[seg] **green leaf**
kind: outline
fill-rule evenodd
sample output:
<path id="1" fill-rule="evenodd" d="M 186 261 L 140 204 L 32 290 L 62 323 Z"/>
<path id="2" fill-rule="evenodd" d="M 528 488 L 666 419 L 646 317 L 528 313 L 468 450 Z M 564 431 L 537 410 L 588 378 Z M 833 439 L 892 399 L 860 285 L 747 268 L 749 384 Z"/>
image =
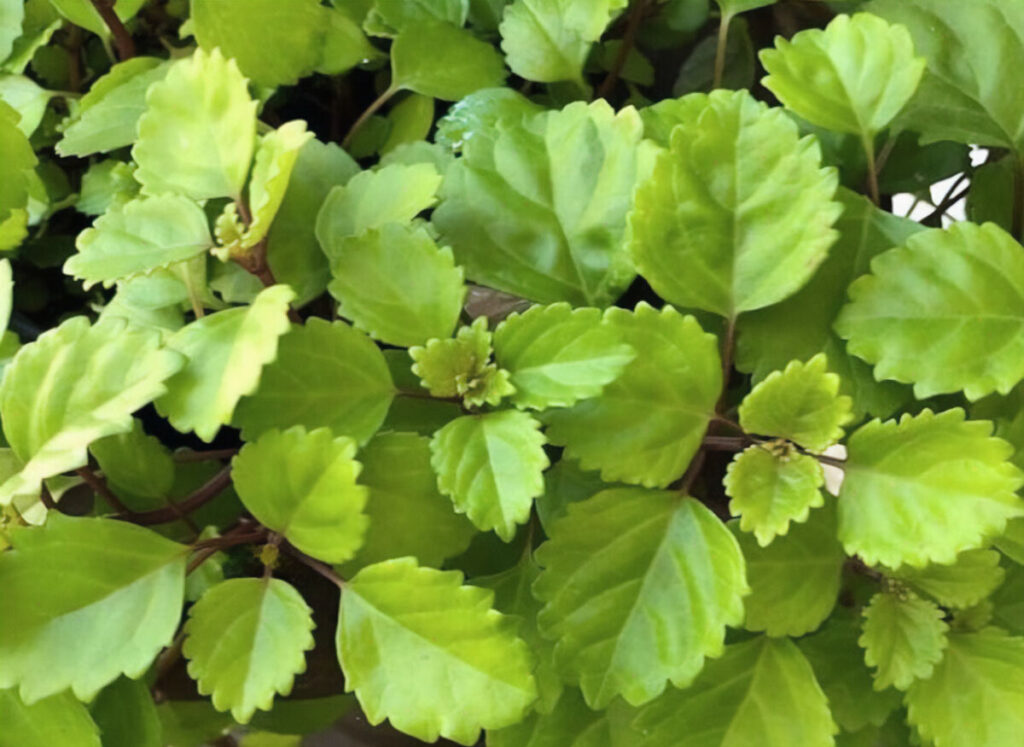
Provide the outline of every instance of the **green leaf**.
<path id="1" fill-rule="evenodd" d="M 39 86 L 36 82 L 29 78 L 21 75 L 0 75 L 0 98 L 20 114 L 20 120 L 18 125 L 22 132 L 29 138 L 40 125 L 50 100 L 54 94 Z"/>
<path id="2" fill-rule="evenodd" d="M 932 564 L 920 569 L 903 567 L 890 574 L 919 592 L 929 595 L 945 607 L 966 608 L 976 605 L 995 591 L 1002 583 L 1006 575 L 1004 569 L 1000 567 L 1000 554 L 994 550 L 968 550 L 957 556 L 955 562 L 949 565 Z"/>
<path id="3" fill-rule="evenodd" d="M 183 599 L 187 548 L 127 522 L 90 518 L 71 518 L 52 511 L 44 528 L 17 528 L 10 533 L 14 550 L 0 554 L 0 586 L 4 587 L 5 613 L 0 618 L 0 688 L 19 686 L 20 697 L 28 704 L 70 688 L 80 700 L 88 700 L 123 673 L 133 678 L 141 677 L 161 649 L 170 643 L 179 621 Z"/>
<path id="4" fill-rule="evenodd" d="M 90 712 L 100 731 L 104 747 L 163 747 L 161 723 L 150 690 L 144 681 L 131 680 L 123 676 L 102 690 L 90 706 Z"/>
<path id="5" fill-rule="evenodd" d="M 1024 145 L 1024 104 L 1017 97 L 1004 95 L 1005 85 L 1012 85 L 1015 78 L 1013 71 L 1024 65 L 1024 7 L 998 0 L 976 0 L 968 5 L 940 0 L 874 0 L 866 8 L 891 22 L 905 25 L 910 31 L 916 48 L 928 61 L 928 67 L 917 93 L 901 117 L 902 126 L 921 134 L 924 143 L 947 140 L 984 146 L 1004 147 L 1020 151 Z"/>
<path id="6" fill-rule="evenodd" d="M 584 89 L 583 66 L 593 43 L 599 39 L 615 12 L 625 7 L 625 0 L 514 0 L 505 10 L 499 29 L 502 39 L 501 45 L 513 72 L 523 78 L 540 82 L 572 81 Z"/>
<path id="7" fill-rule="evenodd" d="M 875 689 L 881 690 L 891 686 L 905 691 L 913 682 L 930 677 L 936 664 L 942 659 L 947 643 L 948 626 L 943 619 L 944 613 L 933 603 L 922 599 L 907 591 L 882 592 L 874 595 L 864 611 L 863 633 L 858 643 L 865 649 L 865 663 L 875 669 Z"/>
<path id="8" fill-rule="evenodd" d="M 824 473 L 820 464 L 812 457 L 798 452 L 789 445 L 777 443 L 751 446 L 735 457 L 729 465 L 723 482 L 726 494 L 730 497 L 729 509 L 732 514 L 740 517 L 740 529 L 753 533 L 762 547 L 769 545 L 778 535 L 787 535 L 791 522 L 801 523 L 807 521 L 811 508 L 819 508 L 825 504 L 821 489 L 824 484 Z"/>
<path id="9" fill-rule="evenodd" d="M 309 74 L 320 62 L 324 37 L 330 11 L 323 8 L 317 0 L 293 0 L 285 5 L 275 0 L 192 0 L 190 18 L 196 39 L 203 50 L 212 51 L 219 48 L 226 57 L 234 59 L 242 73 L 260 85 L 271 88 L 295 83 L 299 78 Z"/>
<path id="10" fill-rule="evenodd" d="M 549 540 L 538 549 L 536 558 L 544 570 L 534 586 L 534 594 L 547 604 L 537 618 L 544 636 L 558 640 L 555 652 L 556 666 L 572 682 L 578 682 L 590 707 L 604 709 L 618 694 L 634 706 L 652 700 L 666 688 L 666 680 L 685 688 L 701 670 L 706 658 L 722 655 L 727 625 L 738 626 L 743 618 L 742 596 L 748 592 L 742 554 L 734 537 L 710 511 L 695 500 L 667 492 L 624 487 L 605 491 L 583 502 L 570 505 L 568 515 L 553 524 Z"/>
<path id="11" fill-rule="evenodd" d="M 338 313 L 378 340 L 393 345 L 407 347 L 424 344 L 432 338 L 446 338 L 452 335 L 459 320 L 466 291 L 461 268 L 456 268 L 450 247 L 439 248 L 424 227 L 388 223 L 333 244 L 332 280 L 328 287 L 331 293 L 340 303 Z"/>
<path id="12" fill-rule="evenodd" d="M 739 408 L 740 423 L 745 431 L 788 439 L 812 451 L 820 452 L 839 441 L 844 435 L 842 426 L 853 420 L 852 398 L 840 394 L 840 376 L 827 372 L 827 357 L 820 353 L 807 362 L 791 361 L 783 371 L 775 371 L 759 383 L 744 399 Z"/>
<path id="13" fill-rule="evenodd" d="M 278 352 L 278 338 L 288 332 L 290 327 L 286 312 L 294 293 L 288 286 L 278 285 L 262 290 L 250 306 L 229 309 L 198 319 L 175 333 L 168 341 L 168 347 L 185 355 L 188 361 L 184 369 L 167 382 L 168 392 L 157 401 L 157 409 L 180 432 L 194 431 L 198 437 L 207 442 L 212 441 L 222 425 L 230 423 L 236 406 L 241 398 L 256 391 L 265 365 L 276 359 Z"/>
<path id="14" fill-rule="evenodd" d="M 354 459 L 357 444 L 347 436 L 334 437 L 329 429 L 323 428 L 309 432 L 299 425 L 286 431 L 272 430 L 264 432 L 258 441 L 247 443 L 233 461 L 232 479 L 240 499 L 258 521 L 271 530 L 282 534 L 301 551 L 330 563 L 340 563 L 352 558 L 361 545 L 369 520 L 363 512 L 368 496 L 367 488 L 355 483 L 362 466 Z"/>
<path id="15" fill-rule="evenodd" d="M 728 317 L 777 303 L 799 291 L 823 261 L 839 234 L 832 228 L 843 208 L 833 198 L 839 181 L 834 170 L 822 168 L 820 148 L 812 137 L 800 138 L 796 125 L 780 108 L 771 109 L 753 99 L 748 92 L 716 91 L 707 97 L 707 106 L 673 129 L 670 148 L 658 155 L 652 175 L 638 187 L 630 219 L 630 250 L 638 269 L 659 295 L 674 304 L 710 311 Z"/>
<path id="16" fill-rule="evenodd" d="M 5 334 L 9 323 L 13 304 L 13 288 L 14 288 L 12 267 L 9 259 L 2 259 L 0 262 L 0 335 Z"/>
<path id="17" fill-rule="evenodd" d="M 182 652 L 188 660 L 188 672 L 197 682 L 200 695 L 211 695 L 214 707 L 223 711 L 229 710 L 238 723 L 248 723 L 257 709 L 270 710 L 275 694 L 289 695 L 295 675 L 305 670 L 305 652 L 314 646 L 312 611 L 294 587 L 279 579 L 235 578 L 214 586 L 190 609 Z"/>
<path id="18" fill-rule="evenodd" d="M 21 0 L 0 0 L 0 61 L 5 60 L 11 54 L 15 41 L 22 33 L 22 28 L 25 12 L 25 3 Z"/>
<path id="19" fill-rule="evenodd" d="M 726 747 L 730 745 L 757 745 L 761 747 L 788 747 L 792 745 L 811 747 L 832 747 L 837 729 L 830 714 L 828 700 L 816 680 L 810 665 L 795 645 L 789 640 L 761 637 L 726 647 L 722 658 L 710 661 L 692 686 L 685 690 L 672 690 L 640 710 L 633 722 L 635 730 L 644 736 L 636 747 Z"/>
<path id="20" fill-rule="evenodd" d="M 64 265 L 64 273 L 83 279 L 86 288 L 101 282 L 108 288 L 116 281 L 194 257 L 204 253 L 214 245 L 203 209 L 190 200 L 173 194 L 166 194 L 158 197 L 139 198 L 122 205 L 114 205 L 88 229 L 79 234 L 76 244 L 78 253 L 71 256 Z"/>
<path id="21" fill-rule="evenodd" d="M 487 732 L 487 747 L 614 747 L 613 735 L 608 713 L 589 709 L 578 690 L 565 690 L 551 714 L 535 713 L 523 722 L 499 731 Z"/>
<path id="22" fill-rule="evenodd" d="M 490 362 L 492 336 L 487 327 L 488 321 L 486 317 L 478 317 L 471 325 L 460 328 L 453 339 L 431 339 L 426 345 L 410 348 L 409 354 L 414 362 L 411 371 L 420 378 L 421 385 L 428 389 L 433 397 L 444 398 L 461 397 L 468 407 L 478 407 L 484 404 L 498 405 L 503 398 L 515 393 L 515 388 L 511 385 L 509 373 Z"/>
<path id="23" fill-rule="evenodd" d="M 347 16 L 345 3 L 343 3 L 332 8 L 325 8 L 325 24 L 322 53 L 315 71 L 332 76 L 347 72 L 358 65 L 362 65 L 382 59 L 384 55 L 370 43 L 359 24 Z"/>
<path id="24" fill-rule="evenodd" d="M 426 23 L 437 22 L 444 22 L 460 28 L 466 23 L 469 4 L 467 0 L 372 0 L 373 7 L 365 25 L 375 27 L 374 32 L 381 31 L 380 35 L 389 35 L 410 29 L 414 29 Z"/>
<path id="25" fill-rule="evenodd" d="M 923 229 L 920 225 L 878 209 L 866 199 L 842 189 L 837 194 L 845 210 L 835 225 L 841 236 L 808 284 L 794 296 L 774 306 L 741 315 L 738 321 L 737 364 L 740 370 L 753 373 L 755 380 L 761 380 L 772 371 L 784 369 L 792 360 L 807 360 L 821 352 L 827 353 L 829 370 L 841 376 L 840 392 L 853 396 L 854 408 L 861 414 L 864 410 L 878 417 L 887 417 L 903 402 L 910 399 L 910 392 L 893 382 L 876 382 L 868 365 L 847 353 L 845 345 L 831 328 L 845 301 L 847 287 L 856 278 L 868 271 L 870 261 L 879 254 L 903 242 L 912 234 Z"/>
<path id="26" fill-rule="evenodd" d="M 3 730 L 0 734 L 0 747 L 53 747 L 64 744 L 80 747 L 101 747 L 99 731 L 85 706 L 70 693 L 61 693 L 38 701 L 31 705 L 26 705 L 19 697 L 15 690 L 0 690 L 0 721 L 3 725 Z"/>
<path id="27" fill-rule="evenodd" d="M 503 85 L 506 75 L 503 61 L 492 45 L 478 39 L 470 32 L 447 23 L 425 22 L 398 34 L 391 48 L 392 89 L 403 89 L 448 101 L 456 101 L 480 89 Z"/>
<path id="28" fill-rule="evenodd" d="M 79 102 L 78 107 L 62 126 L 63 137 L 55 146 L 60 155 L 83 157 L 94 153 L 107 152 L 132 144 L 137 138 L 137 124 L 146 109 L 146 93 L 152 84 L 165 78 L 170 66 L 159 59 L 152 57 L 137 57 L 114 65 L 109 72 L 95 82 Z"/>
<path id="29" fill-rule="evenodd" d="M 871 264 L 871 274 L 858 279 L 849 289 L 850 300 L 836 322 L 836 331 L 847 340 L 850 352 L 874 365 L 875 377 L 913 384 L 917 399 L 962 390 L 972 402 L 992 392 L 1007 393 L 1024 377 L 1024 346 L 1018 333 L 1024 324 L 1024 258 L 1015 239 L 994 224 L 957 223 L 944 230 L 934 229 L 909 237 L 904 247 L 881 254 Z"/>
<path id="30" fill-rule="evenodd" d="M 978 633 L 950 634 L 947 653 L 930 678 L 915 682 L 907 693 L 908 719 L 924 739 L 932 742 L 937 747 L 952 747 L 963 743 L 965 725 L 970 725 L 970 744 L 974 747 L 998 747 L 1015 744 L 1024 728 L 1024 638 L 1012 637 L 995 628 L 989 628 Z"/>
<path id="31" fill-rule="evenodd" d="M 0 100 L 0 251 L 15 248 L 27 235 L 29 193 L 31 179 L 38 161 L 29 142 L 17 126 L 18 114 Z"/>
<path id="32" fill-rule="evenodd" d="M 146 95 L 146 111 L 138 121 L 138 139 L 131 153 L 138 166 L 136 177 L 148 194 L 177 193 L 195 200 L 223 197 L 240 199 L 255 147 L 256 102 L 250 99 L 246 83 L 235 62 L 225 58 L 217 48 L 208 54 L 200 49 L 190 57 L 175 62 L 162 80 L 151 85 Z M 182 108 L 182 101 L 193 102 L 190 106 Z"/>
<path id="33" fill-rule="evenodd" d="M 432 97 L 411 93 L 403 98 L 387 113 L 391 125 L 388 137 L 380 151 L 382 156 L 395 150 L 400 145 L 422 141 L 426 139 L 434 123 L 435 109 L 435 101 Z"/>
<path id="34" fill-rule="evenodd" d="M 476 742 L 480 729 L 499 729 L 521 721 L 536 695 L 527 648 L 513 633 L 514 623 L 491 609 L 493 592 L 462 584 L 462 574 L 418 567 L 411 557 L 379 563 L 362 570 L 342 591 L 337 648 L 348 692 L 354 691 L 371 725 L 389 719 L 395 728 L 427 742 L 442 736 L 467 746 Z"/>
<path id="35" fill-rule="evenodd" d="M 833 131 L 858 135 L 869 141 L 889 125 L 914 94 L 925 70 L 926 59 L 915 56 L 913 41 L 907 27 L 891 24 L 871 13 L 858 13 L 851 16 L 839 15 L 824 29 L 810 29 L 797 33 L 790 41 L 777 36 L 774 49 L 763 50 L 759 57 L 769 75 L 762 82 L 786 107 L 812 123 Z"/>
<path id="36" fill-rule="evenodd" d="M 243 438 L 249 442 L 271 428 L 285 429 L 299 424 L 310 430 L 327 426 L 338 436 L 346 434 L 360 443 L 367 442 L 384 421 L 395 393 L 387 363 L 376 345 L 364 334 L 342 322 L 332 323 L 313 317 L 281 339 L 276 360 L 265 367 L 257 391 L 242 401 L 237 409 L 233 424 L 242 429 Z"/>
<path id="37" fill-rule="evenodd" d="M 513 89 L 507 88 L 491 88 L 478 91 L 451 105 L 445 115 L 438 121 L 434 139 L 436 143 L 452 151 L 460 151 L 468 140 L 479 137 L 489 137 L 494 134 L 499 121 L 513 120 L 541 112 L 544 109 Z"/>
<path id="38" fill-rule="evenodd" d="M 382 433 L 374 438 L 359 454 L 358 458 L 363 467 L 358 483 L 370 491 L 365 510 L 370 522 L 364 541 L 353 562 L 361 567 L 384 560 L 413 555 L 421 566 L 439 567 L 446 558 L 459 555 L 467 548 L 477 529 L 465 518 L 455 513 L 451 501 L 439 492 L 436 477 L 430 463 L 431 455 L 429 438 L 410 433 Z"/>
<path id="39" fill-rule="evenodd" d="M 431 218 L 471 280 L 541 303 L 568 301 L 575 305 L 608 306 L 627 288 L 635 275 L 623 246 L 625 221 L 638 171 L 637 149 L 642 133 L 641 121 L 630 106 L 617 114 L 602 100 L 591 104 L 575 103 L 560 111 L 542 113 L 523 119 L 499 121 L 496 134 L 465 141 L 462 156 L 446 172 L 441 203 Z"/>
<path id="40" fill-rule="evenodd" d="M 134 419 L 131 430 L 94 441 L 89 448 L 99 465 L 107 482 L 118 492 L 126 492 L 132 495 L 159 502 L 148 507 L 153 508 L 164 505 L 166 496 L 170 495 L 174 480 L 174 462 L 168 449 L 156 438 L 145 433 L 141 421 Z"/>
<path id="41" fill-rule="evenodd" d="M 777 0 L 715 0 L 719 6 L 723 15 L 731 16 L 759 8 L 774 4 Z"/>
<path id="42" fill-rule="evenodd" d="M 566 448 L 567 457 L 579 460 L 582 469 L 599 469 L 604 481 L 623 481 L 651 487 L 665 487 L 683 474 L 698 449 L 720 393 L 722 378 L 716 338 L 704 332 L 693 317 L 684 317 L 668 305 L 659 312 L 643 302 L 632 313 L 619 308 L 607 311 L 606 323 L 621 334 L 622 341 L 636 350 L 636 357 L 599 396 L 579 402 L 571 408 L 544 412 L 549 442 Z"/>
<path id="43" fill-rule="evenodd" d="M 846 558 L 836 537 L 837 517 L 835 503 L 830 501 L 828 505 L 812 513 L 808 522 L 792 526 L 789 532 L 766 547 L 760 546 L 750 534 L 740 531 L 737 521 L 729 522 L 745 556 L 750 593 L 744 600 L 746 614 L 744 628 L 756 632 L 764 631 L 770 636 L 800 636 L 815 630 L 828 618 L 834 607 L 839 593 L 842 568 Z"/>
<path id="44" fill-rule="evenodd" d="M 105 38 L 109 38 L 110 32 L 108 27 L 90 0 L 50 0 L 51 4 L 66 18 L 74 24 Z M 113 6 L 118 17 L 123 21 L 128 20 L 135 16 L 146 0 L 115 0 Z"/>
<path id="45" fill-rule="evenodd" d="M 6 370 L 0 388 L 0 412 L 5 438 L 25 467 L 0 486 L 0 504 L 7 505 L 15 496 L 38 493 L 41 480 L 86 465 L 88 446 L 96 439 L 132 430 L 132 413 L 166 392 L 166 382 L 184 363 L 180 355 L 160 348 L 160 335 L 152 331 L 129 327 L 122 321 L 112 319 L 90 326 L 86 317 L 74 317 L 22 348 Z"/>
<path id="46" fill-rule="evenodd" d="M 374 228 L 380 228 L 389 223 L 408 223 L 421 212 L 433 206 L 436 200 L 436 193 L 442 178 L 431 164 L 420 164 L 409 166 L 395 164 L 372 171 L 360 172 L 351 178 L 345 186 L 337 186 L 332 189 L 323 203 L 316 221 L 316 236 L 329 260 L 334 261 L 344 248 L 343 240 Z"/>
<path id="47" fill-rule="evenodd" d="M 905 563 L 918 568 L 931 563 L 950 564 L 961 551 L 984 546 L 990 538 L 1003 532 L 1008 519 L 1024 515 L 1024 503 L 1014 494 L 1024 483 L 1024 473 L 1008 461 L 1013 449 L 1007 443 L 991 436 L 991 424 L 984 421 L 965 421 L 964 411 L 956 408 L 937 415 L 926 409 L 916 416 L 905 415 L 898 421 L 872 421 L 851 435 L 840 498 L 839 537 L 849 555 L 859 555 L 869 566 L 878 563 L 895 568 Z"/>
<path id="48" fill-rule="evenodd" d="M 114 159 L 108 159 L 92 163 L 82 176 L 81 190 L 75 207 L 79 212 L 92 216 L 100 216 L 113 206 L 121 207 L 138 195 L 139 185 L 134 179 L 134 166 Z"/>
<path id="49" fill-rule="evenodd" d="M 566 302 L 547 306 L 536 306 L 521 314 L 513 314 L 498 326 L 494 334 L 495 357 L 499 366 L 510 372 L 511 382 L 516 390 L 513 401 L 516 406 L 541 410 L 551 407 L 568 407 L 583 399 L 597 396 L 607 384 L 615 380 L 635 357 L 635 353 L 629 345 L 622 343 L 616 330 L 606 322 L 600 310 L 592 308 L 572 309 Z"/>
<path id="50" fill-rule="evenodd" d="M 543 471 L 550 465 L 543 448 L 545 440 L 540 431 L 540 423 L 526 413 L 511 410 L 461 416 L 447 424 L 435 434 L 430 444 L 432 466 L 437 474 L 439 491 L 451 498 L 456 510 L 465 514 L 482 531 L 494 530 L 505 542 L 511 541 L 518 525 L 528 521 L 534 498 L 544 492 Z"/>

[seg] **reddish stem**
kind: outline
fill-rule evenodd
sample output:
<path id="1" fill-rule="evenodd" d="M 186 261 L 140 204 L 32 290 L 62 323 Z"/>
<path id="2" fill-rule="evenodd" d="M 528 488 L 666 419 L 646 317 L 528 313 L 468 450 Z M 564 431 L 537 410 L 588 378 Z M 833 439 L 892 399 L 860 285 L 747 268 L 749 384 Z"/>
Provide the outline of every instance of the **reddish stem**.
<path id="1" fill-rule="evenodd" d="M 121 61 L 133 58 L 136 54 L 135 44 L 129 32 L 115 11 L 114 6 L 114 0 L 91 0 L 93 6 L 111 32 L 118 56 Z"/>

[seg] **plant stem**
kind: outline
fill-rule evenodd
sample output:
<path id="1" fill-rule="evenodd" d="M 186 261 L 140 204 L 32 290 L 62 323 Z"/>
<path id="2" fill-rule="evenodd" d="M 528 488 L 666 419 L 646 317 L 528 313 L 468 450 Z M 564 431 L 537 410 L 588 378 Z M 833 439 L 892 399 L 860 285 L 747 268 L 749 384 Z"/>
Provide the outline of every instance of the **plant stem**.
<path id="1" fill-rule="evenodd" d="M 867 184 L 870 198 L 876 206 L 880 206 L 880 195 L 873 137 L 864 134 L 862 138 L 863 147 L 867 161 Z"/>
<path id="2" fill-rule="evenodd" d="M 76 470 L 76 474 L 97 494 L 101 496 L 113 509 L 123 514 L 131 514 L 133 513 L 111 490 L 107 484 L 105 479 L 97 475 L 90 466 L 87 465 Z"/>
<path id="3" fill-rule="evenodd" d="M 707 450 L 716 451 L 738 452 L 744 449 L 754 441 L 748 437 L 715 436 L 705 436 L 702 443 L 702 447 Z"/>
<path id="4" fill-rule="evenodd" d="M 734 16 L 729 13 L 722 13 L 718 35 L 714 68 L 713 89 L 721 88 L 724 76 L 727 48 L 729 27 Z"/>
<path id="5" fill-rule="evenodd" d="M 134 41 L 114 9 L 114 0 L 91 0 L 93 6 L 111 32 L 120 60 L 123 61 L 134 57 L 136 53 Z"/>
<path id="6" fill-rule="evenodd" d="M 393 85 L 386 90 L 375 100 L 368 107 L 352 125 L 342 142 L 343 148 L 348 148 L 354 137 L 367 121 L 397 93 L 400 89 Z"/>
<path id="7" fill-rule="evenodd" d="M 335 585 L 340 589 L 344 589 L 345 581 L 330 566 L 309 556 L 296 548 L 287 541 L 282 541 L 281 548 L 288 554 L 314 571 Z"/>
<path id="8" fill-rule="evenodd" d="M 596 92 L 596 98 L 606 98 L 614 88 L 620 77 L 629 55 L 635 43 L 635 38 L 649 0 L 634 0 L 631 8 L 621 44 L 612 67 Z"/>
<path id="9" fill-rule="evenodd" d="M 231 482 L 231 466 L 225 466 L 222 470 L 173 508 L 168 507 L 144 512 L 115 515 L 113 518 L 127 521 L 144 526 L 161 524 L 177 520 L 182 515 L 186 515 L 198 509 L 218 496 Z"/>

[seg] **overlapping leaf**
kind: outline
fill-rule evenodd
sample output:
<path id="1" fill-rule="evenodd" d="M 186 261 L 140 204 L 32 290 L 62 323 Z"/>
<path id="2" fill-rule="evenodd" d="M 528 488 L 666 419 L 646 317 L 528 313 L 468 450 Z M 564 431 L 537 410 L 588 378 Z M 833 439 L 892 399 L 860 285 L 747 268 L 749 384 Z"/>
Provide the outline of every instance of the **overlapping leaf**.
<path id="1" fill-rule="evenodd" d="M 875 668 L 875 688 L 879 690 L 892 686 L 905 691 L 914 681 L 930 677 L 936 664 L 942 659 L 947 643 L 948 626 L 943 620 L 943 612 L 934 604 L 905 591 L 876 594 L 864 611 L 863 633 L 859 641 L 865 650 L 865 660 L 868 666 Z"/>
<path id="2" fill-rule="evenodd" d="M 392 88 L 407 90 L 447 101 L 456 101 L 478 90 L 502 85 L 507 75 L 501 57 L 491 45 L 478 39 L 470 32 L 448 23 L 427 21 L 415 25 L 398 34 L 390 50 L 392 69 Z"/>
<path id="3" fill-rule="evenodd" d="M 14 689 L 0 691 L 0 721 L 3 725 L 3 730 L 0 734 L 0 747 L 52 747 L 59 744 L 73 744 L 77 747 L 101 747 L 100 735 L 97 726 L 90 717 L 87 708 L 70 693 L 65 692 L 42 699 L 31 705 L 26 705 Z"/>
<path id="4" fill-rule="evenodd" d="M 996 550 L 984 549 L 965 551 L 957 556 L 954 563 L 946 565 L 932 564 L 922 568 L 903 567 L 892 573 L 896 578 L 920 592 L 929 595 L 945 607 L 968 608 L 978 604 L 1002 584 L 1006 574 L 1000 563 L 1000 555 Z"/>

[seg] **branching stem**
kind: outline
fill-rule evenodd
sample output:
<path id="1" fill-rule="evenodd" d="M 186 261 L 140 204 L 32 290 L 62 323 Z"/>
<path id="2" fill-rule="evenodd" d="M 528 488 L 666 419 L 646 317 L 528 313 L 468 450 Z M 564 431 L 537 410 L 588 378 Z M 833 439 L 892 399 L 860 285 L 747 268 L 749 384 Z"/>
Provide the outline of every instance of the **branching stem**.
<path id="1" fill-rule="evenodd" d="M 182 515 L 190 514 L 218 496 L 231 482 L 231 466 L 225 466 L 222 470 L 173 508 L 168 507 L 145 512 L 122 514 L 116 515 L 112 518 L 128 521 L 142 526 L 156 525 L 177 520 Z"/>

